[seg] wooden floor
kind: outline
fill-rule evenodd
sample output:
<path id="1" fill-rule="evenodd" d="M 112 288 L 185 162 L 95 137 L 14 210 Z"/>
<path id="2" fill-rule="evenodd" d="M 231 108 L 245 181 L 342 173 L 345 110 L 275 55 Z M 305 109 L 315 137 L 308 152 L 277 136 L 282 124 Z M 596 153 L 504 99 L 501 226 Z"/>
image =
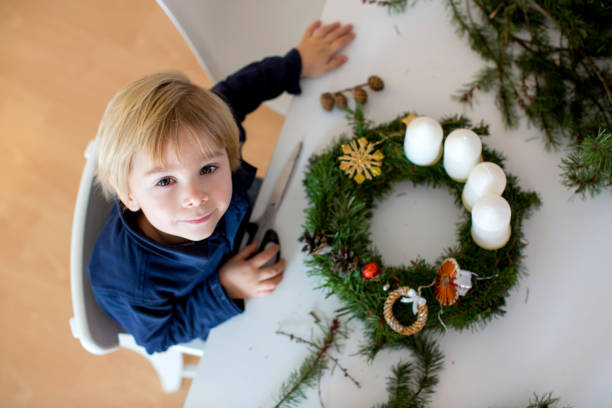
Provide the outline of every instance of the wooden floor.
<path id="1" fill-rule="evenodd" d="M 147 360 L 130 351 L 122 350 L 101 357 L 88 354 L 71 335 L 68 321 L 72 314 L 69 275 L 69 248 L 73 205 L 84 161 L 83 152 L 89 140 L 94 137 L 99 119 L 108 100 L 121 86 L 148 73 L 169 69 L 184 71 L 195 83 L 208 86 L 210 82 L 178 32 L 154 0 L 52 0 L 0 1 L 0 174 L 4 184 L 0 190 L 0 306 L 2 333 L 0 340 L 0 407 L 181 407 L 190 385 L 186 380 L 178 393 L 163 395 L 155 372 Z M 265 171 L 284 118 L 266 108 L 260 108 L 246 122 L 250 142 L 245 147 L 245 157 Z"/>

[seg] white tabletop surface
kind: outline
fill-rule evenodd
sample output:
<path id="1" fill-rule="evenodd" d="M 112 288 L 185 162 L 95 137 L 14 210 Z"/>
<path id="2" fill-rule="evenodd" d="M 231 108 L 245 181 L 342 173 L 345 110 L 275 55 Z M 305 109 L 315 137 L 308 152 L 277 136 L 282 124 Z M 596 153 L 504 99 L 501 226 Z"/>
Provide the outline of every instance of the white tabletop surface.
<path id="1" fill-rule="evenodd" d="M 296 142 L 304 141 L 303 152 L 276 221 L 287 266 L 284 280 L 273 295 L 247 302 L 245 313 L 212 330 L 186 402 L 185 407 L 272 407 L 283 380 L 301 364 L 309 349 L 275 333 L 278 329 L 309 338 L 314 329 L 310 310 L 331 318 L 340 301 L 317 290 L 317 279 L 308 276 L 297 238 L 301 235 L 306 198 L 301 182 L 309 155 L 322 151 L 342 133 L 351 131 L 341 111 L 324 112 L 319 104 L 319 94 L 363 83 L 371 73 L 379 75 L 385 82 L 385 89 L 378 93 L 371 92 L 364 114 L 376 123 L 389 121 L 408 110 L 436 118 L 463 112 L 475 122 L 486 120 L 492 134 L 483 141 L 507 156 L 506 171 L 519 177 L 521 188 L 538 192 L 544 204 L 523 225 L 527 242 L 524 264 L 527 273 L 507 298 L 506 315 L 473 332 L 450 331 L 438 338 L 446 359 L 431 407 L 480 407 L 525 406 L 533 393 L 553 392 L 566 405 L 577 407 L 612 407 L 612 320 L 607 312 L 611 305 L 612 269 L 607 258 L 612 247 L 612 196 L 607 192 L 584 201 L 574 196 L 559 182 L 561 152 L 546 152 L 539 131 L 523 123 L 518 130 L 505 130 L 491 94 L 479 94 L 472 110 L 450 99 L 485 63 L 470 50 L 466 39 L 457 35 L 449 14 L 440 1 L 423 1 L 399 15 L 389 15 L 385 8 L 363 5 L 359 0 L 328 0 L 322 14 L 322 21 L 354 22 L 357 38 L 346 50 L 349 62 L 331 75 L 302 82 L 303 94 L 294 98 L 254 211 L 255 218 L 261 213 L 283 164 Z M 379 204 L 371 225 L 373 240 L 389 264 L 405 264 L 419 255 L 432 262 L 456 240 L 454 226 L 459 214 L 448 191 L 399 184 L 390 198 Z M 363 339 L 361 322 L 350 322 L 350 335 L 338 359 L 363 386 L 358 389 L 338 371 L 326 374 L 320 386 L 325 407 L 368 407 L 387 400 L 385 381 L 395 363 L 410 360 L 410 352 L 382 351 L 371 365 L 355 353 Z M 317 390 L 312 389 L 302 407 L 321 407 Z M 421 232 L 430 231 L 423 241 Z"/>

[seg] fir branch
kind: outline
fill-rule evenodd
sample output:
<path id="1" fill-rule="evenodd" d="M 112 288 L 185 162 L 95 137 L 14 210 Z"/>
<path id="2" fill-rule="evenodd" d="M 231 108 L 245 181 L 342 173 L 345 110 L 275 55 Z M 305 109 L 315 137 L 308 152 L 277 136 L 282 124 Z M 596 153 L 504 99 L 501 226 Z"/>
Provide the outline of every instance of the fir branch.
<path id="1" fill-rule="evenodd" d="M 355 384 L 357 388 L 361 388 L 360 384 L 349 372 L 345 367 L 341 365 L 338 359 L 332 355 L 326 349 L 325 353 L 326 357 L 333 361 L 335 365 L 343 372 L 344 376 L 348 378 Z M 300 343 L 306 344 L 316 350 L 320 347 L 315 343 L 298 336 L 278 330 L 280 331 L 275 332 L 280 335 L 283 335 L 288 337 L 293 341 Z"/>
<path id="2" fill-rule="evenodd" d="M 362 0 L 362 4 L 376 5 L 382 7 L 388 7 L 389 13 L 391 14 L 395 14 L 399 13 L 404 12 L 407 6 L 408 0 Z"/>
<path id="3" fill-rule="evenodd" d="M 534 394 L 533 399 L 530 399 L 529 404 L 526 408 L 555 408 L 558 402 L 560 401 L 559 398 L 554 398 L 552 393 L 548 393 L 541 396 Z"/>
<path id="4" fill-rule="evenodd" d="M 281 386 L 281 395 L 273 408 L 288 407 L 294 407 L 306 398 L 305 393 L 305 389 L 314 386 L 326 368 L 327 368 L 326 361 L 323 357 L 323 353 L 320 351 L 306 358 L 298 370 L 292 373 L 289 377 Z"/>
<path id="5" fill-rule="evenodd" d="M 612 104 L 612 93 L 602 73 L 589 55 L 585 51 L 584 49 L 580 48 L 576 50 L 584 59 L 589 69 L 592 70 L 601 83 L 606 93 L 609 102 Z M 549 13 L 540 5 L 535 1 L 531 1 L 532 4 L 536 10 L 537 10 L 545 16 L 550 20 L 559 28 L 561 36 L 563 36 L 563 30 L 565 27 L 560 23 Z M 568 36 L 576 36 L 577 38 L 581 38 L 581 34 L 577 32 L 577 30 L 571 27 L 569 30 Z"/>
<path id="6" fill-rule="evenodd" d="M 471 46 L 476 51 L 486 60 L 494 62 L 496 75 L 491 76 L 491 71 L 488 72 L 488 76 L 495 79 L 497 87 L 496 103 L 498 107 L 502 112 L 504 121 L 508 127 L 513 127 L 517 125 L 518 118 L 513 101 L 515 99 L 521 102 L 520 94 L 517 87 L 511 70 L 506 69 L 505 61 L 511 59 L 506 50 L 507 42 L 496 43 L 490 40 L 496 38 L 494 30 L 489 27 L 476 23 L 471 13 L 469 0 L 466 1 L 466 15 L 460 12 L 458 3 L 454 0 L 448 0 L 448 4 L 452 11 L 454 18 L 458 22 L 461 33 L 468 34 Z M 482 3 L 475 1 L 475 3 L 479 8 L 483 14 L 490 14 Z M 491 84 L 486 88 L 491 88 Z"/>
<path id="7" fill-rule="evenodd" d="M 411 363 L 399 362 L 398 364 L 392 367 L 392 376 L 387 378 L 387 390 L 389 394 L 389 400 L 384 404 L 377 405 L 376 408 L 412 407 L 415 405 L 408 403 L 411 395 L 411 375 L 413 371 L 413 367 Z"/>
<path id="8" fill-rule="evenodd" d="M 524 111 L 527 119 L 543 131 L 546 148 L 560 148 L 564 139 L 576 144 L 596 133 L 599 128 L 612 128 L 612 98 L 610 66 L 609 62 L 612 55 L 612 31 L 608 29 L 612 14 L 612 5 L 605 2 L 565 2 L 558 4 L 554 2 L 530 0 L 508 0 L 501 2 L 494 0 L 447 0 L 449 9 L 460 33 L 468 36 L 471 48 L 482 56 L 488 67 L 478 73 L 473 81 L 460 90 L 457 100 L 470 105 L 478 85 L 485 92 L 496 91 L 496 103 L 508 128 L 514 128 L 518 123 L 517 107 Z M 587 184 L 593 186 L 579 191 L 588 191 L 592 196 L 609 187 L 605 174 L 601 177 L 592 177 Z M 557 33 L 559 44 L 551 45 L 551 39 Z M 576 165 L 588 167 L 588 163 L 571 163 Z M 480 15 L 472 15 L 472 8 L 476 9 Z M 575 156 L 563 160 L 573 162 Z"/>
<path id="9" fill-rule="evenodd" d="M 357 102 L 354 111 L 348 107 L 345 110 L 346 114 L 346 118 L 353 130 L 353 133 L 358 136 L 363 134 L 371 127 L 373 122 L 365 118 L 363 111 L 363 105 L 358 103 Z"/>
<path id="10" fill-rule="evenodd" d="M 593 61 L 589 55 L 583 50 L 579 50 L 579 53 L 583 56 L 587 63 L 590 69 L 595 72 L 595 74 L 602 84 L 604 88 L 610 104 L 612 104 L 612 93 L 608 85 L 601 72 L 597 66 Z"/>
<path id="11" fill-rule="evenodd" d="M 376 406 L 379 408 L 415 408 L 426 407 L 429 402 L 435 390 L 434 389 L 438 382 L 438 375 L 442 368 L 443 356 L 436 342 L 424 336 L 416 335 L 408 338 L 404 343 L 404 347 L 408 347 L 415 353 L 416 363 L 409 363 L 401 362 L 392 368 L 393 376 L 388 378 L 387 389 L 389 393 L 389 400 L 384 404 Z"/>
<path id="12" fill-rule="evenodd" d="M 560 167 L 563 171 L 561 175 L 563 184 L 570 188 L 574 188 L 574 193 L 584 198 L 588 194 L 594 196 L 600 193 L 602 188 L 608 188 L 612 187 L 612 135 L 609 130 L 600 129 L 597 136 L 587 138 L 573 146 L 573 150 L 566 158 L 562 159 Z"/>
<path id="13" fill-rule="evenodd" d="M 280 398 L 273 408 L 288 407 L 293 407 L 305 399 L 305 390 L 316 385 L 318 380 L 329 366 L 326 358 L 327 352 L 337 338 L 337 332 L 340 327 L 340 323 L 338 319 L 334 318 L 331 323 L 324 338 L 319 344 L 315 343 L 314 352 L 305 359 L 299 369 L 291 373 L 289 377 L 281 386 Z"/>

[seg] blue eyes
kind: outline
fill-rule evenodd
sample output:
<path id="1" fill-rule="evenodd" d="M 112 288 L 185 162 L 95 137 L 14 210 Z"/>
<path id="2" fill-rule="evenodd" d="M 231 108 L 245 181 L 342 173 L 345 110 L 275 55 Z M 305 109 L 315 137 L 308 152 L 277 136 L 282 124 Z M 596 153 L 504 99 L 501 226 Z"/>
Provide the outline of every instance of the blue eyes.
<path id="1" fill-rule="evenodd" d="M 200 175 L 210 174 L 217 170 L 217 166 L 213 165 L 209 165 L 202 167 L 202 169 L 200 171 Z"/>
<path id="2" fill-rule="evenodd" d="M 172 177 L 166 176 L 168 177 L 164 177 L 157 181 L 155 185 L 161 187 L 166 187 L 171 185 L 175 183 L 177 181 Z M 199 172 L 200 175 L 208 175 L 213 173 L 219 168 L 215 165 L 207 165 L 203 167 L 202 167 Z"/>
<path id="3" fill-rule="evenodd" d="M 165 177 L 161 179 L 156 183 L 156 186 L 165 187 L 173 183 L 174 181 L 175 180 L 169 177 Z"/>

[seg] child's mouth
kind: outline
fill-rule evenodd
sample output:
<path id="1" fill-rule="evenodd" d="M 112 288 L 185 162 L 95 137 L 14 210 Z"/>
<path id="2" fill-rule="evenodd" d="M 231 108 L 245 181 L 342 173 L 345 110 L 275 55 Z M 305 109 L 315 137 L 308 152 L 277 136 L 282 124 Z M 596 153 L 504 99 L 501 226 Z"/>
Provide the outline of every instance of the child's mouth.
<path id="1" fill-rule="evenodd" d="M 190 224 L 200 224 L 206 222 L 212 216 L 215 211 L 214 209 L 213 211 L 201 217 L 185 220 L 183 221 Z"/>

